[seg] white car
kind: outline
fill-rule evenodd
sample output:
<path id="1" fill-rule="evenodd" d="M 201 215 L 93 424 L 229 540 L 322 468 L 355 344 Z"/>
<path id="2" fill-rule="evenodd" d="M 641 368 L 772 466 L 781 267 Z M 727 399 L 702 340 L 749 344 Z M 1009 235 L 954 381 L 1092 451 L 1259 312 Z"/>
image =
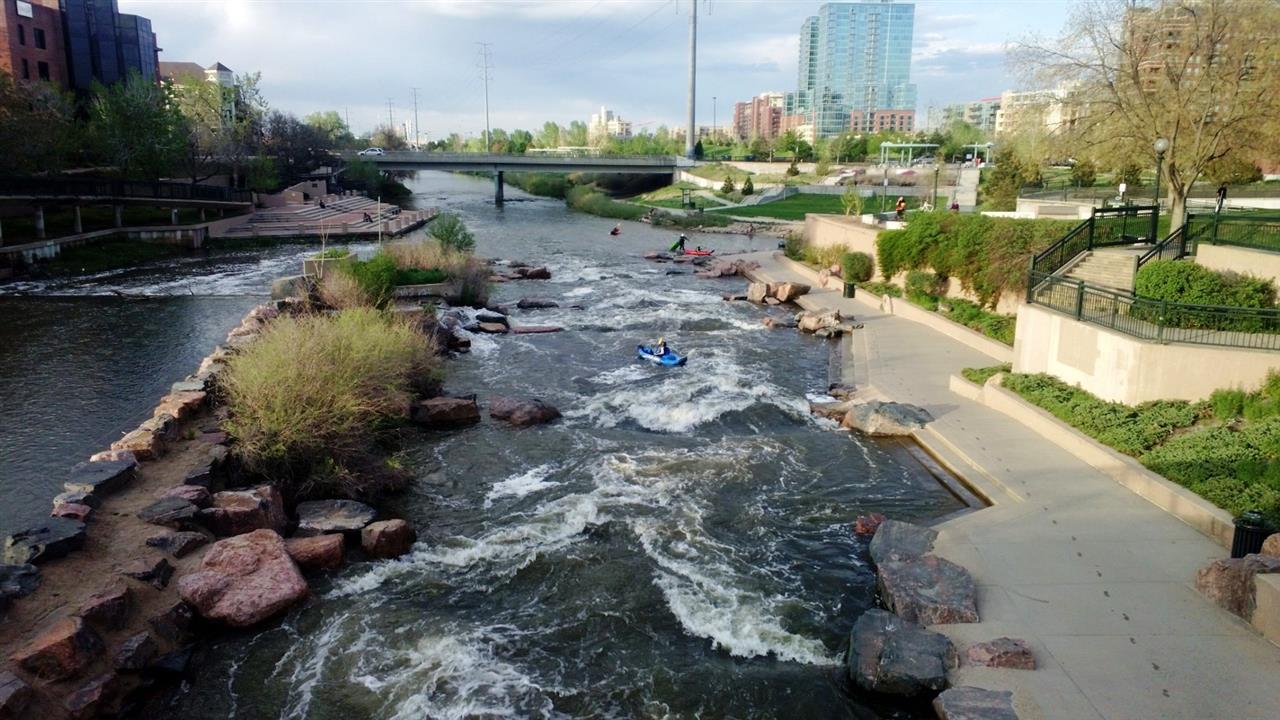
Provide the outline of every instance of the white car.
<path id="1" fill-rule="evenodd" d="M 385 155 L 385 151 L 381 148 L 377 147 L 371 147 L 356 153 L 360 156 L 381 156 Z"/>

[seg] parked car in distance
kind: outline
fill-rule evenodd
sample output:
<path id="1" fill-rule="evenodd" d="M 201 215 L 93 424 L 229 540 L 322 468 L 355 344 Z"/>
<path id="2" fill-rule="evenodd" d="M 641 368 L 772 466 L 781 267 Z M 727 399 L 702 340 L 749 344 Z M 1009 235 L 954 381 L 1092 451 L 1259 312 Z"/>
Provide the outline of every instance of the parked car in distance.
<path id="1" fill-rule="evenodd" d="M 382 148 L 376 147 L 371 147 L 356 153 L 360 156 L 382 156 L 386 153 Z"/>

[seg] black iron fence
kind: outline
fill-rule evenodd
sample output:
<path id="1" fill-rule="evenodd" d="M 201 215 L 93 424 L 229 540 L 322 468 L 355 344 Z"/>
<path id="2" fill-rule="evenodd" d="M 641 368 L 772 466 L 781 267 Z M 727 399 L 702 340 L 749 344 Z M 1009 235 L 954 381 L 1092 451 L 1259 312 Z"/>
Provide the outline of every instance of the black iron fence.
<path id="1" fill-rule="evenodd" d="M 1280 213 L 1218 214 L 1195 214 L 1188 216 L 1187 226 L 1191 228 L 1195 241 L 1218 245 L 1229 245 L 1275 252 L 1280 252 Z"/>
<path id="2" fill-rule="evenodd" d="M 1280 350 L 1280 309 L 1261 309 L 1181 304 L 1143 298 L 1052 274 L 1031 273 L 1028 301 L 1064 313 L 1078 320 L 1100 326 L 1144 340 L 1160 343 L 1181 343 L 1266 350 Z"/>
<path id="3" fill-rule="evenodd" d="M 1131 244 L 1148 241 L 1155 236 L 1159 220 L 1158 208 L 1152 206 L 1130 206 L 1116 208 L 1094 209 L 1090 217 L 1082 222 L 1061 239 L 1032 258 L 1030 270 L 1032 274 L 1051 274 L 1060 270 L 1079 254 L 1095 248 Z"/>
<path id="4" fill-rule="evenodd" d="M 171 182 L 155 182 L 78 178 L 0 178 L 0 196 L 67 198 L 106 198 L 176 200 L 248 203 L 252 202 L 252 192 L 223 187 Z"/>

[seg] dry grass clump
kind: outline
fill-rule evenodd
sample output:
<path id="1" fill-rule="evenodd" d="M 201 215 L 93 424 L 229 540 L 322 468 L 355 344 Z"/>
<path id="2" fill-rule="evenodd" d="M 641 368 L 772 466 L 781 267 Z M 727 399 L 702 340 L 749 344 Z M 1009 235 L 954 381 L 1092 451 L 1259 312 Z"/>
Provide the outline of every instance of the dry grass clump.
<path id="1" fill-rule="evenodd" d="M 375 305 L 374 298 L 364 289 L 351 272 L 343 268 L 333 268 L 322 276 L 318 282 L 316 291 L 319 299 L 325 306 L 338 310 L 362 307 L 371 307 Z"/>
<path id="2" fill-rule="evenodd" d="M 290 496 L 338 495 L 367 498 L 387 488 L 394 472 L 374 453 L 381 433 L 404 415 L 416 388 L 438 378 L 440 367 L 433 342 L 410 325 L 372 308 L 350 308 L 334 315 L 317 315 L 278 319 L 257 341 L 230 360 L 225 382 L 229 415 L 226 428 L 236 441 L 234 450 L 245 469 L 280 485 Z"/>
<path id="3" fill-rule="evenodd" d="M 420 240 L 422 241 L 393 243 L 385 246 L 383 252 L 392 258 L 399 269 L 443 270 L 454 284 L 456 289 L 454 301 L 468 305 L 483 305 L 488 301 L 490 269 L 486 262 L 469 253 L 447 248 L 437 240 Z"/>

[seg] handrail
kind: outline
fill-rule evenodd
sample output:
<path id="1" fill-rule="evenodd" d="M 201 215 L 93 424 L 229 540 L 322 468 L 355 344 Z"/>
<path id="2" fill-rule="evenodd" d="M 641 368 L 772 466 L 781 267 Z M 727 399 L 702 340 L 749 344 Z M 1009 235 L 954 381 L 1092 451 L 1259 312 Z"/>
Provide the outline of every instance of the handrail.
<path id="1" fill-rule="evenodd" d="M 1135 273 L 1147 263 L 1153 260 L 1175 260 L 1180 259 L 1188 255 L 1188 224 L 1184 224 L 1159 243 L 1139 257 L 1136 264 Z"/>
<path id="2" fill-rule="evenodd" d="M 1100 247 L 1129 244 L 1138 240 L 1137 236 L 1131 232 L 1131 219 L 1135 221 L 1146 215 L 1150 218 L 1148 227 L 1149 237 L 1154 237 L 1158 219 L 1158 208 L 1154 206 L 1127 206 L 1115 208 L 1093 208 L 1090 216 L 1049 247 L 1034 256 L 1030 264 L 1030 271 L 1033 275 L 1039 273 L 1052 274 L 1058 272 L 1081 253 Z M 1135 223 L 1132 228 L 1135 232 L 1143 228 Z M 1028 284 L 1028 294 L 1034 289 L 1034 284 Z"/>
<path id="3" fill-rule="evenodd" d="M 185 183 L 82 178 L 0 178 L 0 196 L 65 197 L 106 197 L 136 199 L 183 200 L 248 203 L 252 201 L 252 192 L 223 187 Z"/>
<path id="4" fill-rule="evenodd" d="M 1071 316 L 1079 321 L 1097 325 L 1141 339 L 1165 344 L 1176 343 L 1280 351 L 1280 309 L 1193 305 L 1151 299 L 1052 274 L 1033 273 L 1029 279 L 1028 303 L 1040 305 Z"/>

